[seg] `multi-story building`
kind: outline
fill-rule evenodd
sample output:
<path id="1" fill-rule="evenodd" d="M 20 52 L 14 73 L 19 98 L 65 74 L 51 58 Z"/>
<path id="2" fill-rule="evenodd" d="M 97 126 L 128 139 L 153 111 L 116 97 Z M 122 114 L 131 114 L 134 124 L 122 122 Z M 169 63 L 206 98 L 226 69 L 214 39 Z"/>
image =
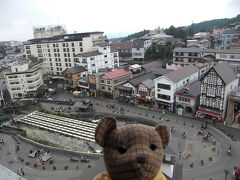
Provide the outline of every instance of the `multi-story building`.
<path id="1" fill-rule="evenodd" d="M 104 74 L 106 72 L 98 72 L 100 73 L 88 74 L 88 84 L 90 96 L 95 97 L 97 97 L 97 92 L 99 88 L 99 80 L 100 76 Z"/>
<path id="2" fill-rule="evenodd" d="M 174 108 L 175 97 L 175 93 L 180 90 L 183 89 L 185 84 L 191 84 L 196 81 L 198 80 L 199 74 L 199 69 L 194 66 L 190 65 L 168 73 L 155 79 L 154 78 L 155 86 L 155 98 L 157 102 L 159 107 L 166 108 L 170 111 L 174 111 L 175 107 Z"/>
<path id="3" fill-rule="evenodd" d="M 41 60 L 45 60 L 43 62 L 44 71 L 43 72 L 45 75 L 46 73 L 54 75 L 62 75 L 62 73 L 65 69 L 70 68 L 75 66 L 74 58 L 76 54 L 84 52 L 90 51 L 93 45 L 101 42 L 105 42 L 106 38 L 103 34 L 103 32 L 88 32 L 86 33 L 81 33 L 71 34 L 59 35 L 47 38 L 33 39 L 27 41 L 24 44 L 25 55 L 27 58 L 32 56 L 37 57 Z"/>
<path id="4" fill-rule="evenodd" d="M 118 100 L 122 102 L 129 103 L 142 104 L 150 106 L 152 106 L 155 100 L 154 79 L 163 75 L 167 73 L 171 72 L 171 70 L 159 68 L 156 69 L 142 74 L 141 74 L 131 79 L 127 82 L 118 87 L 119 93 L 119 95 Z"/>
<path id="5" fill-rule="evenodd" d="M 191 64 L 195 65 L 202 57 L 203 48 L 176 48 L 172 51 L 173 53 L 173 64 L 176 66 L 184 67 L 187 66 Z"/>
<path id="6" fill-rule="evenodd" d="M 0 107 L 3 107 L 5 105 L 4 94 L 5 89 L 6 91 L 6 86 L 4 74 L 3 72 L 0 72 Z"/>
<path id="7" fill-rule="evenodd" d="M 175 112 L 180 115 L 187 113 L 190 114 L 195 115 L 198 106 L 200 93 L 200 83 L 201 82 L 197 81 L 192 84 L 186 84 L 183 89 L 175 93 L 176 101 Z"/>
<path id="8" fill-rule="evenodd" d="M 239 78 L 240 76 L 240 50 L 232 49 L 221 50 L 217 49 L 208 49 L 203 51 L 203 56 L 207 56 L 209 55 L 215 57 L 215 62 L 224 62 L 228 64 L 232 67 L 234 71 L 237 75 Z"/>
<path id="9" fill-rule="evenodd" d="M 19 99 L 28 97 L 32 97 L 36 96 L 39 89 L 43 84 L 42 73 L 41 67 L 42 65 L 42 61 L 34 61 L 36 62 L 30 61 L 17 61 L 12 64 L 11 69 L 12 70 L 4 72 L 5 74 L 7 87 L 9 92 L 12 99 Z"/>
<path id="10" fill-rule="evenodd" d="M 235 49 L 239 49 L 240 48 L 239 39 L 240 34 L 240 30 L 236 29 L 229 29 L 231 30 L 226 30 L 221 33 L 220 36 L 220 44 L 216 46 L 216 48 L 221 49 L 232 49 L 234 47 Z"/>
<path id="11" fill-rule="evenodd" d="M 226 113 L 227 103 L 228 97 L 230 92 L 238 86 L 238 80 L 236 75 L 231 67 L 226 63 L 219 63 L 211 68 L 200 80 L 201 84 L 200 104 L 197 115 L 203 116 L 204 114 L 205 118 L 209 118 L 213 120 L 224 122 Z"/>
<path id="12" fill-rule="evenodd" d="M 117 87 L 124 83 L 131 78 L 132 78 L 132 74 L 130 71 L 123 69 L 118 69 L 110 72 L 105 73 L 99 77 L 99 86 L 98 95 L 100 96 L 109 98 L 114 99 L 118 97 L 118 91 Z"/>
<path id="13" fill-rule="evenodd" d="M 75 60 L 76 66 L 82 66 L 86 68 L 90 74 L 94 73 L 98 73 L 100 69 L 101 70 L 108 68 L 112 69 L 114 68 L 118 68 L 119 66 L 119 55 L 117 51 L 113 51 L 111 48 L 111 45 L 108 43 L 99 43 L 95 45 L 92 48 L 93 51 L 86 52 L 84 53 L 80 53 L 75 56 Z"/>
<path id="14" fill-rule="evenodd" d="M 137 39 L 133 41 L 132 48 L 132 58 L 135 59 L 144 59 L 146 50 L 150 47 L 152 43 L 151 39 L 145 39 L 141 38 L 143 39 Z"/>
<path id="15" fill-rule="evenodd" d="M 74 89 L 78 87 L 78 80 L 82 77 L 87 76 L 87 74 L 88 72 L 86 68 L 81 66 L 76 66 L 78 67 L 74 67 L 66 69 L 63 73 L 64 75 L 65 84 L 65 88 L 69 88 Z"/>
<path id="16" fill-rule="evenodd" d="M 50 25 L 48 26 L 42 26 L 34 27 L 33 30 L 33 34 L 35 39 L 43 38 L 47 38 L 59 35 L 63 35 L 67 33 L 66 26 L 64 25 Z"/>
<path id="17" fill-rule="evenodd" d="M 120 62 L 122 60 L 131 60 L 132 58 L 132 43 L 131 41 L 129 42 L 122 42 L 112 43 L 110 44 L 111 48 L 111 50 L 115 52 L 117 51 L 119 54 L 119 58 Z"/>

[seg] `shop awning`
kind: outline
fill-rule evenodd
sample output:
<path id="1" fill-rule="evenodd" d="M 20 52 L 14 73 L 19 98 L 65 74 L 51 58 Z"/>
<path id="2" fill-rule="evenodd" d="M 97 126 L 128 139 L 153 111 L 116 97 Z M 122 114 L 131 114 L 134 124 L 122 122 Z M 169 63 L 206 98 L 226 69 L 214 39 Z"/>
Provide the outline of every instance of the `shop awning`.
<path id="1" fill-rule="evenodd" d="M 199 109 L 198 112 L 209 115 L 216 117 L 220 117 L 223 115 L 218 113 L 217 113 L 206 110 L 202 109 Z"/>

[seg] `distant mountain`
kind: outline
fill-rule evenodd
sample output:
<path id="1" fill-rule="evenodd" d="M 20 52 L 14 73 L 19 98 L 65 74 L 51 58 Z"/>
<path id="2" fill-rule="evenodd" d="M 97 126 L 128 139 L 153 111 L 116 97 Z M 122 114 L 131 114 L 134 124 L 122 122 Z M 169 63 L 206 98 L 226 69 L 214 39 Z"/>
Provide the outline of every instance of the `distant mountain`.
<path id="1" fill-rule="evenodd" d="M 231 18 L 217 19 L 206 21 L 205 21 L 198 23 L 194 23 L 191 25 L 185 27 L 191 27 L 194 32 L 197 33 L 195 32 L 206 31 L 211 32 L 214 26 L 220 27 L 224 27 L 227 26 L 232 23 L 239 22 L 240 22 L 240 14 L 235 17 Z"/>
<path id="2" fill-rule="evenodd" d="M 151 31 L 147 30 L 145 30 L 135 33 L 132 34 L 125 37 L 113 38 L 109 39 L 110 42 L 124 42 L 129 41 L 134 39 L 139 38 L 149 33 Z"/>
<path id="3" fill-rule="evenodd" d="M 122 39 L 126 37 L 120 37 L 118 38 L 110 38 L 109 41 L 114 43 L 115 42 L 121 42 Z"/>
<path id="4" fill-rule="evenodd" d="M 165 29 L 165 33 L 171 35 L 175 36 L 173 37 L 178 37 L 184 39 L 187 35 L 192 37 L 193 33 L 204 31 L 212 32 L 213 27 L 215 26 L 219 27 L 223 27 L 227 26 L 232 23 L 239 22 L 240 22 L 240 15 L 235 16 L 237 17 L 229 18 L 217 19 L 206 21 L 205 21 L 198 23 L 194 23 L 190 25 L 186 26 L 180 27 L 175 28 L 174 26 L 168 27 L 170 28 Z M 135 33 L 132 34 L 125 37 L 113 38 L 109 39 L 109 41 L 114 42 L 120 42 L 129 41 L 136 38 L 139 38 L 150 32 L 149 30 L 145 30 Z"/>

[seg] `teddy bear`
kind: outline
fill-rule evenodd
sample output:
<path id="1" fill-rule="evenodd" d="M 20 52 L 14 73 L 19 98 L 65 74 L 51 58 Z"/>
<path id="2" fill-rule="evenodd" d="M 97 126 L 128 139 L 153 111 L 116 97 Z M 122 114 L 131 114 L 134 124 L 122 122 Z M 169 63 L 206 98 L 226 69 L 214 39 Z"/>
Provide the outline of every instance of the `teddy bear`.
<path id="1" fill-rule="evenodd" d="M 95 142 L 103 148 L 105 166 L 107 171 L 97 175 L 93 180 L 166 180 L 165 176 L 162 173 L 161 165 L 163 157 L 163 151 L 168 144 L 169 140 L 169 134 L 166 126 L 160 125 L 153 127 L 148 126 L 141 124 L 132 124 L 121 126 L 117 128 L 116 118 L 112 117 L 103 117 L 99 123 L 96 129 L 95 134 Z"/>

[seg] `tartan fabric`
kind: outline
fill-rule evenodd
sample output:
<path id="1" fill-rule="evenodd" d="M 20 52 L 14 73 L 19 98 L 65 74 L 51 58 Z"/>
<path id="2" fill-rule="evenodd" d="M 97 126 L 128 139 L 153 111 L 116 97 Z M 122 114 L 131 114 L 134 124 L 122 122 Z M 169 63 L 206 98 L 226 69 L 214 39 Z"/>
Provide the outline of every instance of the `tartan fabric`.
<path id="1" fill-rule="evenodd" d="M 102 119 L 98 126 L 96 130 L 96 142 L 104 148 L 104 159 L 107 170 L 111 179 L 114 180 L 149 180 L 153 178 L 158 172 L 161 166 L 163 155 L 163 149 L 167 146 L 168 142 L 168 132 L 166 126 L 158 126 L 154 128 L 145 125 L 139 124 L 134 124 L 123 126 L 116 128 L 116 120 L 113 118 L 107 117 Z"/>
<path id="2" fill-rule="evenodd" d="M 103 173 L 97 175 L 93 180 L 111 180 L 111 179 L 108 173 L 107 172 L 103 172 Z M 162 174 L 162 170 L 160 169 L 156 175 L 155 175 L 153 179 L 150 180 L 167 180 L 166 177 Z"/>

